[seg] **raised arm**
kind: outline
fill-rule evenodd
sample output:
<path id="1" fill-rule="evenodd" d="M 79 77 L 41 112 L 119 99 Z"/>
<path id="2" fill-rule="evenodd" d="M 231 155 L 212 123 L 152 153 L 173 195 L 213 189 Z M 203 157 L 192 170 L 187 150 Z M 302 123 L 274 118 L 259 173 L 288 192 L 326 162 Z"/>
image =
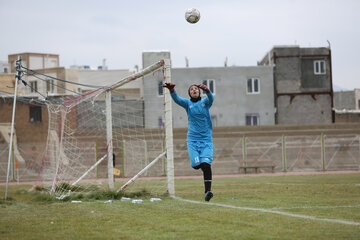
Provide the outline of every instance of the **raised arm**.
<path id="1" fill-rule="evenodd" d="M 200 85 L 196 85 L 205 92 L 206 92 L 207 97 L 208 99 L 208 103 L 209 107 L 211 107 L 214 99 L 214 96 L 213 95 L 207 86 L 203 84 L 198 84 Z"/>
<path id="2" fill-rule="evenodd" d="M 175 88 L 175 84 L 174 84 L 170 82 L 169 83 L 165 83 L 164 82 L 163 87 L 168 88 L 171 94 L 171 96 L 175 103 L 176 103 L 186 109 L 188 104 L 187 100 L 178 96 L 174 88 Z"/>

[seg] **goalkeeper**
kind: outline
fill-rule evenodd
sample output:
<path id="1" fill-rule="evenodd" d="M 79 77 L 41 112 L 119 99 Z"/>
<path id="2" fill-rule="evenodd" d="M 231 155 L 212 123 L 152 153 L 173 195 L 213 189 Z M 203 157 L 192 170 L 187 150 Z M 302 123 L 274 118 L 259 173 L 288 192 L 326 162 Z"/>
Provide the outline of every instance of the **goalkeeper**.
<path id="1" fill-rule="evenodd" d="M 194 84 L 189 87 L 188 92 L 190 100 L 178 96 L 174 88 L 176 84 L 170 83 L 165 83 L 162 87 L 168 88 L 171 94 L 172 99 L 179 105 L 185 109 L 187 113 L 188 119 L 187 145 L 191 166 L 195 169 L 201 169 L 203 172 L 205 191 L 205 201 L 209 201 L 214 196 L 211 190 L 212 176 L 211 164 L 213 160 L 212 124 L 209 110 L 215 98 L 207 86 L 203 84 Z M 202 99 L 200 95 L 200 88 L 206 93 L 207 97 Z"/>

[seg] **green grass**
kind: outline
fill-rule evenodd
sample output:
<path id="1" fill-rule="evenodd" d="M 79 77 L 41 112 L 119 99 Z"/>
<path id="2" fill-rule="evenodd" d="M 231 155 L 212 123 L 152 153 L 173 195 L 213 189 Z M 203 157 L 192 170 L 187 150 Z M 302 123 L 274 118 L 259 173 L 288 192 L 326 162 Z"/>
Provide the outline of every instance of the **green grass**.
<path id="1" fill-rule="evenodd" d="M 142 204 L 134 204 L 117 200 L 110 204 L 105 204 L 104 200 L 88 199 L 84 198 L 82 203 L 71 203 L 71 201 L 58 201 L 40 193 L 30 193 L 26 191 L 32 186 L 26 185 L 9 186 L 8 201 L 0 200 L 0 239 L 360 239 L 360 225 L 349 225 L 336 222 L 327 222 L 320 219 L 334 219 L 360 223 L 360 174 L 343 174 L 339 175 L 270 176 L 264 177 L 213 178 L 214 197 L 210 203 L 277 211 L 317 218 L 314 220 L 252 210 L 237 209 L 207 204 L 198 204 L 166 198 L 159 202 L 150 202 L 148 194 L 141 197 L 146 201 Z M 201 179 L 176 180 L 176 195 L 182 198 L 203 202 L 203 184 Z M 5 187 L 0 185 L 0 198 L 3 199 Z"/>

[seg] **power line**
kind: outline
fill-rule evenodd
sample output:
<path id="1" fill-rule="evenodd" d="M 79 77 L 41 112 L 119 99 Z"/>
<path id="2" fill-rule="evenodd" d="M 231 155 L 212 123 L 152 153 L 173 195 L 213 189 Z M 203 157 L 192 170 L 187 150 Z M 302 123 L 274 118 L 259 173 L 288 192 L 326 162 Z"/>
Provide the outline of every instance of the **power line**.
<path id="1" fill-rule="evenodd" d="M 31 98 L 31 99 L 18 96 L 17 97 L 17 101 L 18 101 L 29 104 L 46 108 L 45 101 L 39 100 L 41 99 L 37 99 Z M 5 91 L 0 90 L 0 95 L 6 96 L 13 99 L 15 97 L 12 94 Z"/>
<path id="2" fill-rule="evenodd" d="M 94 88 L 98 90 L 103 89 L 103 90 L 110 89 L 110 87 L 106 86 L 100 86 L 85 84 L 83 84 L 62 79 L 48 75 L 20 65 L 20 68 L 24 70 L 19 70 L 18 73 L 21 77 L 25 75 L 29 77 L 33 77 L 39 80 L 56 87 L 73 93 L 77 95 L 78 95 L 75 99 L 69 100 L 65 100 L 66 103 L 67 102 L 77 101 L 78 99 L 77 98 L 86 96 L 90 93 L 84 94 L 80 93 L 54 83 L 48 80 L 54 80 L 70 84 L 87 87 L 92 88 Z M 31 91 L 36 93 L 43 97 L 44 101 L 44 102 L 49 101 L 59 104 L 63 105 L 64 101 L 62 100 L 57 99 L 49 97 L 47 91 L 47 96 L 46 96 L 38 91 L 37 89 L 38 88 L 33 86 L 26 81 L 20 77 L 19 79 L 21 80 L 25 87 L 30 87 Z M 39 76 L 43 76 L 45 78 L 43 78 Z"/>
<path id="3" fill-rule="evenodd" d="M 105 89 L 109 87 L 105 86 L 100 86 L 84 84 L 74 82 L 66 80 L 61 79 L 54 77 L 41 73 L 38 72 L 34 70 L 26 68 L 27 67 L 20 66 L 24 69 L 28 71 L 30 71 L 36 73 L 36 74 L 44 76 L 58 81 L 64 82 L 75 85 L 87 87 L 94 88 L 103 88 Z"/>
<path id="4" fill-rule="evenodd" d="M 29 85 L 25 80 L 21 80 L 25 86 L 31 87 L 30 88 L 32 92 L 34 92 L 38 93 L 40 95 L 45 99 L 47 97 L 45 96 L 38 91 L 36 91 L 38 90 L 30 85 L 32 84 Z"/>
<path id="5" fill-rule="evenodd" d="M 70 89 L 68 89 L 59 85 L 49 82 L 49 80 L 47 79 L 43 79 L 38 76 L 37 76 L 34 74 L 32 74 L 26 73 L 27 76 L 32 76 L 40 80 L 50 84 L 51 85 L 52 85 L 65 90 L 79 95 L 83 95 L 79 93 Z"/>

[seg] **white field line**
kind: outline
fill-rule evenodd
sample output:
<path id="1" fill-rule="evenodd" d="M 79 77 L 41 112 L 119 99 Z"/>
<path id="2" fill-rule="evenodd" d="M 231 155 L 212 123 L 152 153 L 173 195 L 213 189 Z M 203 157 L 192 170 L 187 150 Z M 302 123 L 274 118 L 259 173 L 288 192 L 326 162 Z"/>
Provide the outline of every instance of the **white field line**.
<path id="1" fill-rule="evenodd" d="M 305 206 L 291 207 L 285 208 L 287 207 L 272 208 L 270 209 L 277 210 L 282 210 L 299 209 L 327 209 L 344 208 L 359 208 L 360 206 L 360 205 L 344 205 L 342 206 Z"/>
<path id="2" fill-rule="evenodd" d="M 286 183 L 269 183 L 255 182 L 253 183 L 240 183 L 226 184 L 226 186 L 240 186 L 238 185 L 244 186 L 261 185 L 268 184 L 266 185 L 271 185 L 288 186 L 314 186 L 314 184 L 310 184 Z M 351 183 L 347 183 L 343 184 L 339 183 L 330 184 L 324 183 L 326 184 L 318 184 L 318 186 L 353 186 L 360 187 L 360 184 Z M 196 184 L 186 184 L 189 185 L 198 185 Z M 223 185 L 225 185 L 224 183 Z"/>
<path id="3" fill-rule="evenodd" d="M 262 184 L 275 185 L 292 186 L 314 186 L 314 184 L 306 184 L 290 183 L 255 183 L 258 184 Z M 360 186 L 360 184 L 350 183 L 340 184 L 342 183 L 326 183 L 324 184 L 319 184 L 316 186 L 352 186 L 352 185 L 356 186 Z"/>
<path id="4" fill-rule="evenodd" d="M 181 201 L 188 202 L 196 204 L 209 205 L 228 208 L 244 210 L 255 211 L 267 213 L 277 214 L 292 217 L 301 218 L 310 220 L 321 221 L 350 225 L 360 226 L 360 222 L 355 222 L 338 219 L 319 218 L 311 216 L 303 215 L 299 214 L 295 214 L 278 211 L 267 209 L 256 208 L 244 207 L 230 205 L 224 204 L 212 203 L 208 203 L 197 201 L 185 199 L 175 196 L 173 198 Z"/>

